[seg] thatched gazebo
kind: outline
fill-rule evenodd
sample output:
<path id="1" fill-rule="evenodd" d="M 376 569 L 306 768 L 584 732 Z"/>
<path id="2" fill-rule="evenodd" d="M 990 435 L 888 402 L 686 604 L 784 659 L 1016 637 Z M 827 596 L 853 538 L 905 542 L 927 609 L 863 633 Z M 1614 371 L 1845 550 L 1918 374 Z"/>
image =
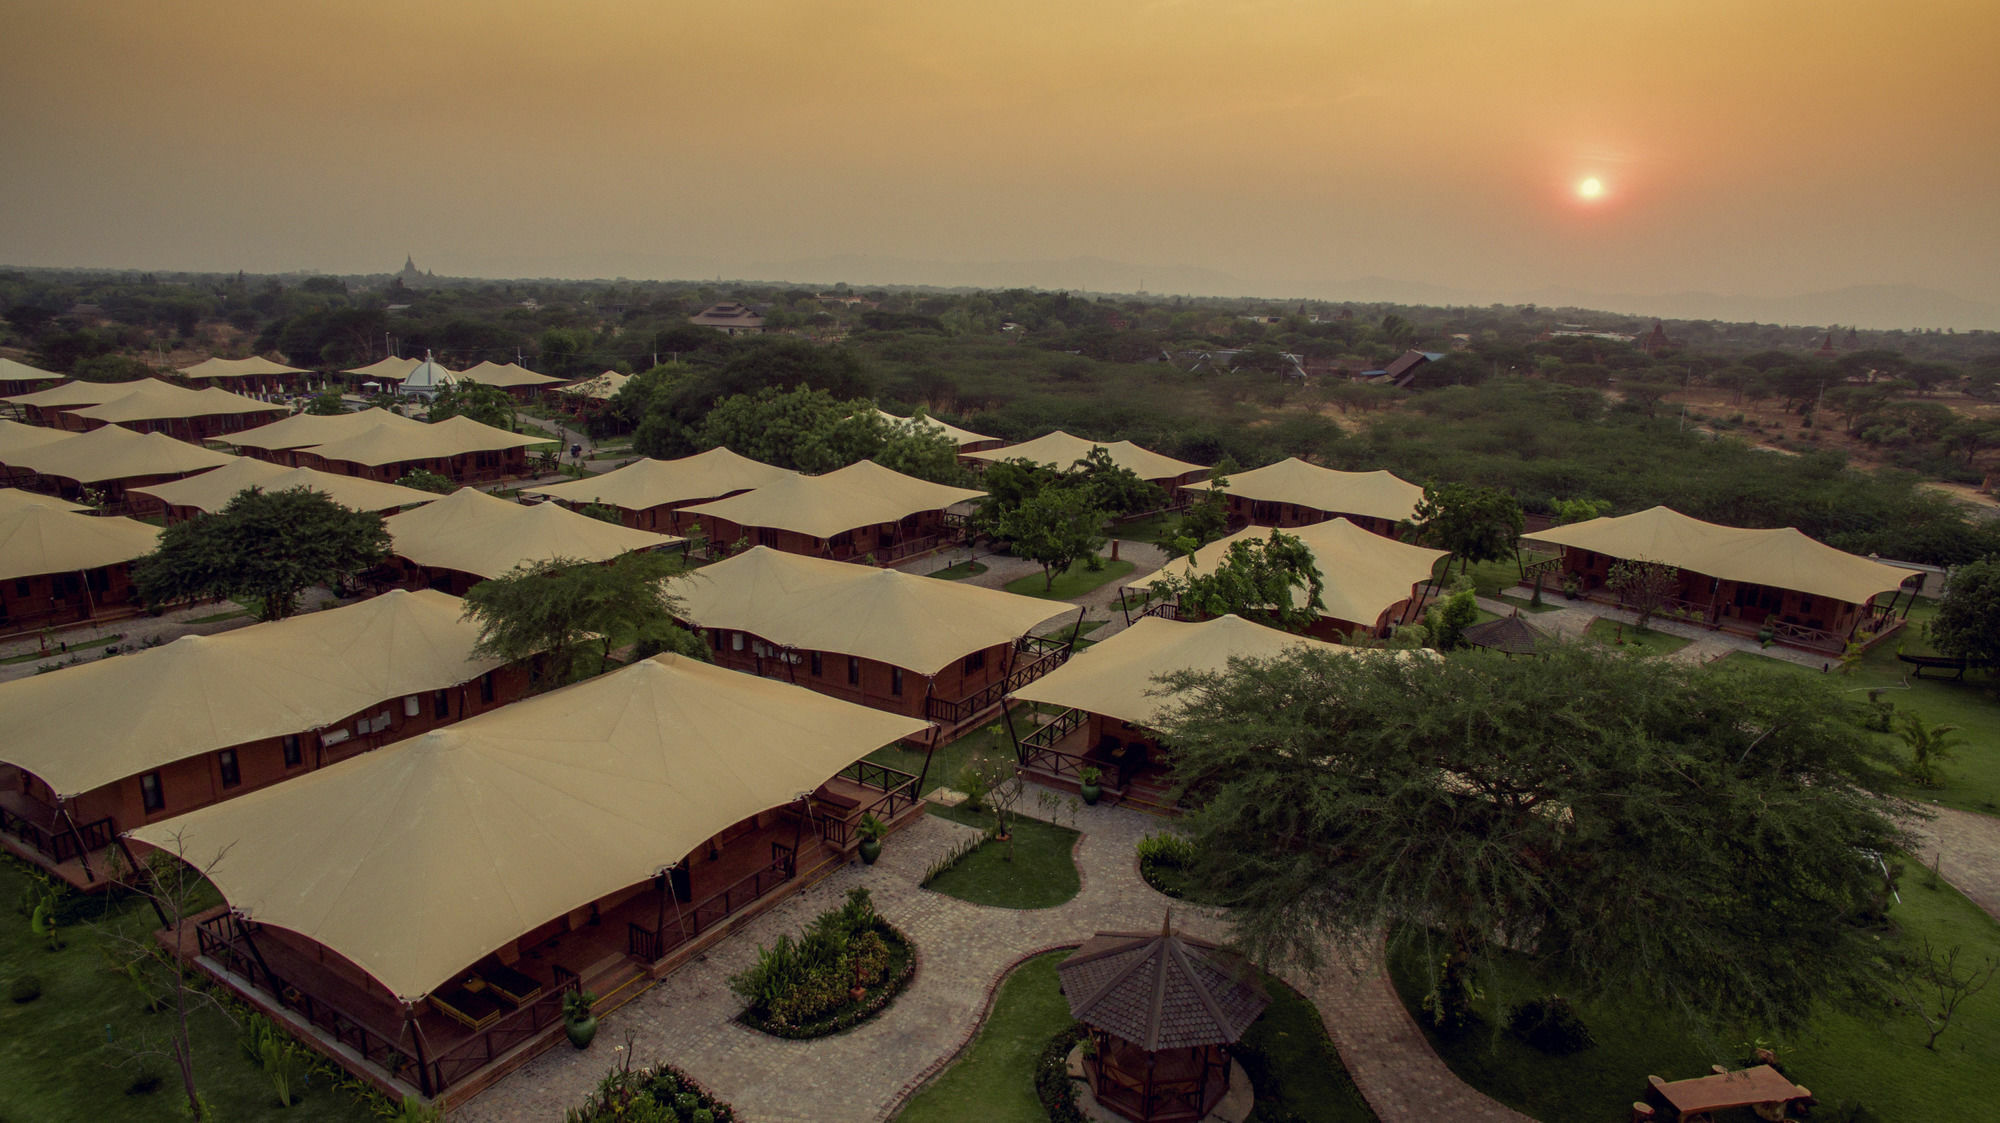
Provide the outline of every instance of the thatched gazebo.
<path id="1" fill-rule="evenodd" d="M 1523 654 L 1530 655 L 1537 654 L 1551 640 L 1547 634 L 1527 623 L 1517 611 L 1509 616 L 1469 626 L 1462 631 L 1462 638 L 1467 644 L 1484 649 L 1499 651 L 1508 655 Z"/>
<path id="2" fill-rule="evenodd" d="M 1241 959 L 1213 944 L 1172 932 L 1170 915 L 1157 933 L 1096 933 L 1058 968 L 1073 1017 L 1089 1026 L 1092 1050 L 1086 1052 L 1083 1068 L 1098 1105 L 1139 1123 L 1202 1120 L 1221 1102 L 1230 1088 L 1232 1062 L 1224 1047 L 1239 1040 L 1270 1002 Z"/>

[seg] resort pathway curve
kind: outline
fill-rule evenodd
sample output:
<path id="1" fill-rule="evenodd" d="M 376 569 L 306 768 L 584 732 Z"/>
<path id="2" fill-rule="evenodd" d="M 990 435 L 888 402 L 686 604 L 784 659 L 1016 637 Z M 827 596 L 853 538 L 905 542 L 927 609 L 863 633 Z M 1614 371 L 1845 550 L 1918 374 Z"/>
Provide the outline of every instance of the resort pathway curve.
<path id="1" fill-rule="evenodd" d="M 1935 814 L 1934 820 L 1912 824 L 1922 844 L 1921 857 L 1927 865 L 1935 863 L 1940 876 L 1995 919 L 2000 922 L 2000 818 L 1936 805 L 1927 805 L 1925 809 Z"/>
<path id="2" fill-rule="evenodd" d="M 561 1119 L 620 1060 L 629 1033 L 637 1065 L 669 1060 L 734 1105 L 740 1118 L 767 1123 L 865 1123 L 888 1118 L 919 1085 L 951 1062 L 979 1028 L 991 995 L 1008 970 L 1030 953 L 1080 942 L 1098 930 L 1151 930 L 1171 906 L 1177 928 L 1211 939 L 1226 935 L 1217 914 L 1173 902 L 1147 887 L 1137 872 L 1134 844 L 1166 823 L 1137 811 L 1080 807 L 1076 824 L 1084 833 L 1076 854 L 1083 887 L 1076 898 L 1050 910 L 1010 910 L 975 905 L 917 887 L 932 862 L 975 832 L 969 827 L 931 816 L 892 837 L 874 868 L 852 863 L 771 910 L 603 1020 L 595 1047 L 583 1053 L 558 1045 L 451 1114 L 455 1123 Z M 781 933 L 796 932 L 855 885 L 869 886 L 878 910 L 912 938 L 921 954 L 917 977 L 885 1014 L 845 1034 L 809 1042 L 779 1041 L 733 1021 L 742 1005 L 725 984 Z M 1351 1074 L 1385 1123 L 1425 1120 L 1521 1120 L 1455 1079 L 1431 1051 L 1385 979 L 1378 944 L 1349 957 L 1362 968 L 1330 966 L 1318 980 L 1291 980 L 1316 1001 Z"/>

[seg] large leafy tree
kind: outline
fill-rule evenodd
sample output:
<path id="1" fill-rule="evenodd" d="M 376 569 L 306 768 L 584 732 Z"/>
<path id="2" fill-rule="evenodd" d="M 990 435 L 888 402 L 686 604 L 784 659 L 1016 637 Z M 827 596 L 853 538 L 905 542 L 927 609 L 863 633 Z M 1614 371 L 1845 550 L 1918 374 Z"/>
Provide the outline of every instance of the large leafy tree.
<path id="1" fill-rule="evenodd" d="M 1008 511 L 999 525 L 999 534 L 1010 542 L 1012 552 L 1017 556 L 1029 558 L 1042 566 L 1045 578 L 1045 590 L 1052 589 L 1054 579 L 1078 561 L 1091 556 L 1109 540 L 1103 531 L 1106 511 L 1094 505 L 1086 488 L 1057 486 L 1042 488 Z"/>
<path id="2" fill-rule="evenodd" d="M 1273 528 L 1266 538 L 1234 541 L 1211 569 L 1172 573 L 1155 583 L 1153 592 L 1175 601 L 1182 616 L 1190 618 L 1212 618 L 1230 613 L 1249 620 L 1268 621 L 1286 630 L 1302 632 L 1318 621 L 1323 607 L 1324 580 L 1311 549 L 1298 538 Z"/>
<path id="3" fill-rule="evenodd" d="M 464 416 L 483 424 L 510 431 L 516 428 L 513 400 L 500 388 L 478 383 L 462 382 L 446 386 L 439 390 L 430 403 L 428 419 L 434 423 L 455 416 Z"/>
<path id="4" fill-rule="evenodd" d="M 548 690 L 596 674 L 606 667 L 613 649 L 631 643 L 640 653 L 670 651 L 706 660 L 709 654 L 699 638 L 674 623 L 681 604 L 669 590 L 668 579 L 675 571 L 672 560 L 656 551 L 625 554 L 605 565 L 560 558 L 520 565 L 501 577 L 477 583 L 466 593 L 464 616 L 481 627 L 474 653 L 513 661 L 539 656 L 538 686 Z"/>
<path id="5" fill-rule="evenodd" d="M 1928 635 L 1939 651 L 1948 655 L 1980 662 L 2000 662 L 2000 558 L 1989 557 L 1954 568 L 1944 595 L 1939 600 L 1937 613 L 1927 626 Z"/>
<path id="6" fill-rule="evenodd" d="M 219 513 L 201 516 L 165 528 L 155 552 L 138 560 L 132 573 L 139 593 L 149 605 L 206 596 L 229 597 L 258 607 L 260 619 L 277 620 L 295 613 L 302 591 L 315 585 L 336 585 L 386 558 L 391 541 L 379 515 L 349 510 L 322 493 L 301 487 L 274 493 L 251 487 L 235 496 Z"/>
<path id="7" fill-rule="evenodd" d="M 1509 557 L 1524 524 L 1520 506 L 1512 496 L 1495 488 L 1433 481 L 1427 484 L 1411 520 L 1417 542 L 1447 551 L 1460 560 L 1462 570 L 1471 564 Z"/>
<path id="8" fill-rule="evenodd" d="M 1818 1001 L 1871 992 L 1879 980 L 1880 944 L 1862 922 L 1881 908 L 1886 887 L 1875 857 L 1907 844 L 1894 802 L 1880 795 L 1890 760 L 1828 684 L 1610 657 L 1573 644 L 1529 660 L 1469 652 L 1426 661 L 1314 651 L 1167 678 L 1178 701 L 1162 722 L 1192 814 L 1185 821 L 1198 847 L 1193 874 L 1229 907 L 1238 939 L 1259 957 L 1316 965 L 1331 942 L 1387 928 L 1396 940 L 1443 942 L 1455 966 L 1473 967 L 1500 945 L 1525 953 L 1557 984 L 1585 995 L 1642 992 L 1713 1028 L 1799 1026 Z"/>
<path id="9" fill-rule="evenodd" d="M 1109 453 L 1101 446 L 1092 448 L 1085 457 L 1075 462 L 1070 473 L 1089 493 L 1093 504 L 1114 515 L 1121 515 L 1156 510 L 1166 505 L 1167 497 L 1160 487 L 1139 477 L 1131 469 L 1115 464 Z"/>

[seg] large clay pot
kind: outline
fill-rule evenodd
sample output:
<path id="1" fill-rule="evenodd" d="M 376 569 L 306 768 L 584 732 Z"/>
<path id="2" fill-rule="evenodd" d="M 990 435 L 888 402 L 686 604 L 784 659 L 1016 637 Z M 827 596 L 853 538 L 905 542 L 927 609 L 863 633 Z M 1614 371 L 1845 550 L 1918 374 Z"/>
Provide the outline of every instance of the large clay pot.
<path id="1" fill-rule="evenodd" d="M 864 863 L 871 865 L 877 861 L 882 851 L 882 841 L 875 839 L 864 839 L 859 843 L 858 852 Z"/>
<path id="2" fill-rule="evenodd" d="M 1079 786 L 1079 793 L 1084 803 L 1090 805 L 1096 805 L 1101 797 L 1101 786 L 1096 783 L 1084 783 Z"/>
<path id="3" fill-rule="evenodd" d="M 583 1019 L 567 1021 L 565 1025 L 566 1034 L 574 1047 L 580 1050 L 587 1048 L 593 1039 L 598 1028 L 598 1019 L 593 1015 Z"/>

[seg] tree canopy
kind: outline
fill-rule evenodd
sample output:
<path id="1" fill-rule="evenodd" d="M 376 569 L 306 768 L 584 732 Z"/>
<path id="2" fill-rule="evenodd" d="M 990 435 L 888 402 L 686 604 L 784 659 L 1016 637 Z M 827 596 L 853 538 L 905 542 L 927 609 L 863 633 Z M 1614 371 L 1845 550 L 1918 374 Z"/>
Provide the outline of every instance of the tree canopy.
<path id="1" fill-rule="evenodd" d="M 1176 571 L 1156 582 L 1154 591 L 1176 602 L 1183 617 L 1210 618 L 1231 613 L 1248 620 L 1269 621 L 1286 630 L 1302 632 L 1318 621 L 1323 602 L 1324 581 L 1311 550 L 1298 538 L 1273 528 L 1267 537 L 1233 542 L 1216 565 L 1207 571 L 1196 570 L 1184 575 Z"/>
<path id="2" fill-rule="evenodd" d="M 602 671 L 615 647 L 633 643 L 641 653 L 668 651 L 708 660 L 708 652 L 699 638 L 674 623 L 681 605 L 667 588 L 675 564 L 657 551 L 627 553 L 605 565 L 558 558 L 518 566 L 503 576 L 476 584 L 466 593 L 464 616 L 481 627 L 474 653 L 513 661 L 539 656 L 538 687 L 550 690 Z"/>
<path id="3" fill-rule="evenodd" d="M 2000 661 L 2000 558 L 1988 557 L 1958 567 L 1952 571 L 1945 593 L 1939 600 L 1937 613 L 1927 626 L 1927 633 L 1938 650 L 1946 655 L 1978 661 Z"/>
<path id="4" fill-rule="evenodd" d="M 139 594 L 149 605 L 213 595 L 248 602 L 265 621 L 293 615 L 304 590 L 315 585 L 335 585 L 384 560 L 391 542 L 380 515 L 349 510 L 322 493 L 301 487 L 273 493 L 253 487 L 237 494 L 221 511 L 167 526 L 154 553 L 137 560 L 132 573 Z"/>
<path id="5" fill-rule="evenodd" d="M 1093 504 L 1087 488 L 1054 486 L 1040 489 L 1007 511 L 998 527 L 998 534 L 1009 541 L 1014 555 L 1031 559 L 1043 567 L 1046 589 L 1053 588 L 1053 581 L 1077 561 L 1091 556 L 1109 540 L 1102 530 L 1107 512 Z"/>
<path id="6" fill-rule="evenodd" d="M 513 400 L 504 391 L 496 387 L 479 383 L 461 382 L 441 387 L 431 401 L 427 418 L 434 423 L 455 416 L 464 416 L 483 424 L 510 431 L 516 428 Z"/>
<path id="7" fill-rule="evenodd" d="M 1192 812 L 1185 821 L 1198 848 L 1193 873 L 1230 909 L 1236 936 L 1256 957 L 1317 965 L 1331 939 L 1357 937 L 1386 925 L 1396 940 L 1442 939 L 1467 964 L 1501 943 L 1535 958 L 1544 973 L 1582 994 L 1645 992 L 1710 1027 L 1797 1027 L 1817 1002 L 1874 993 L 1880 945 L 1861 922 L 1881 909 L 1887 888 L 1876 858 L 1909 842 L 1880 791 L 1891 759 L 1827 682 L 1800 677 L 1778 683 L 1725 670 L 1611 656 L 1570 644 L 1528 660 L 1471 651 L 1425 660 L 1303 650 L 1274 661 L 1236 663 L 1225 673 L 1176 673 L 1165 680 L 1178 700 L 1161 725 Z"/>
<path id="8" fill-rule="evenodd" d="M 1466 569 L 1473 563 L 1502 559 L 1510 555 L 1524 525 L 1520 505 L 1511 495 L 1494 488 L 1433 481 L 1427 484 L 1411 519 L 1418 542 L 1449 551 Z"/>

